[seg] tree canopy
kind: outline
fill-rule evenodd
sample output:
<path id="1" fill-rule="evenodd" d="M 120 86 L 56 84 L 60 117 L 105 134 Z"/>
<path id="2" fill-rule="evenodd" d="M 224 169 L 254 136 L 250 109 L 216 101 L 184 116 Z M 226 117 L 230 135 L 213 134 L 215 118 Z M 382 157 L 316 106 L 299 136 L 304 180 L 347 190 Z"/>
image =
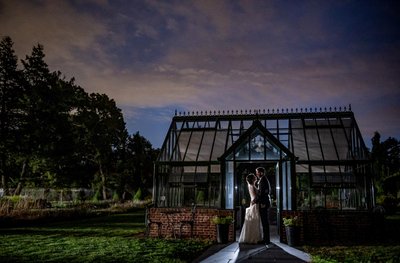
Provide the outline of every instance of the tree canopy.
<path id="1" fill-rule="evenodd" d="M 137 133 L 129 137 L 122 112 L 113 100 L 105 94 L 89 93 L 74 83 L 74 79 L 67 80 L 60 71 L 51 71 L 45 61 L 44 49 L 42 45 L 34 46 L 30 55 L 21 61 L 22 65 L 19 70 L 18 59 L 13 48 L 13 43 L 10 37 L 4 37 L 0 43 L 0 170 L 1 182 L 0 187 L 7 191 L 13 188 L 13 194 L 19 194 L 24 186 L 51 188 L 76 187 L 91 188 L 99 193 L 100 198 L 107 199 L 116 193 L 121 198 L 129 191 L 132 195 L 135 190 L 151 187 L 148 178 L 151 178 L 151 168 L 157 152 L 146 139 Z"/>
<path id="2" fill-rule="evenodd" d="M 381 143 L 381 135 L 376 131 L 372 139 L 372 147 L 371 156 L 373 163 L 373 173 L 375 177 L 375 185 L 377 189 L 378 199 L 378 203 L 383 204 L 388 212 L 392 212 L 396 209 L 400 194 L 400 140 L 390 137 Z"/>

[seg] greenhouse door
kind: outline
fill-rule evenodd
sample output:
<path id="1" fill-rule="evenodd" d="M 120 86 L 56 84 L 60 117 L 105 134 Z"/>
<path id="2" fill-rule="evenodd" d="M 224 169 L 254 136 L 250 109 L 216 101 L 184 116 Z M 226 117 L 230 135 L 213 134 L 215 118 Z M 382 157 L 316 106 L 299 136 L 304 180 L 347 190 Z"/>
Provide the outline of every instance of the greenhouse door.
<path id="1" fill-rule="evenodd" d="M 264 167 L 266 170 L 267 177 L 271 187 L 271 196 L 272 202 L 270 214 L 270 224 L 276 224 L 277 221 L 276 216 L 276 198 L 278 193 L 276 191 L 276 181 L 279 180 L 277 176 L 279 176 L 277 166 L 277 162 L 241 162 L 237 163 L 235 171 L 235 196 L 235 209 L 237 213 L 237 227 L 240 228 L 242 227 L 244 220 L 245 213 L 245 209 L 250 206 L 250 196 L 246 180 L 247 175 L 251 173 L 255 173 L 255 169 L 258 167 Z"/>
<path id="2" fill-rule="evenodd" d="M 222 207 L 226 209 L 234 209 L 236 213 L 236 227 L 241 229 L 244 218 L 244 209 L 250 205 L 250 198 L 247 187 L 246 176 L 250 173 L 255 173 L 255 168 L 260 167 L 265 168 L 267 177 L 270 182 L 273 202 L 270 212 L 270 220 L 271 224 L 276 223 L 279 216 L 280 208 L 291 209 L 292 205 L 292 196 L 291 192 L 294 187 L 292 187 L 291 174 L 292 170 L 290 166 L 294 157 L 292 153 L 273 135 L 264 127 L 260 121 L 255 120 L 250 128 L 239 137 L 219 159 L 222 163 L 223 170 L 222 195 L 223 199 L 221 203 Z"/>

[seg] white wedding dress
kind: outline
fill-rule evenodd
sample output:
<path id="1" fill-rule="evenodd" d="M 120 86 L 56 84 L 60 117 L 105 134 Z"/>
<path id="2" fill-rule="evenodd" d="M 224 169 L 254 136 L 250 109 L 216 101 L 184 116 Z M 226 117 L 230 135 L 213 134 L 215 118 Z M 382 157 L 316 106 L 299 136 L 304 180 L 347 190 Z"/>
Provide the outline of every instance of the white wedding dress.
<path id="1" fill-rule="evenodd" d="M 250 204 L 250 207 L 246 208 L 245 216 L 245 220 L 242 229 L 239 239 L 239 243 L 251 243 L 255 244 L 263 240 L 263 232 L 261 220 L 259 210 L 259 204 Z M 249 192 L 250 194 L 251 200 L 254 200 L 256 196 L 256 188 L 252 185 L 248 185 Z"/>

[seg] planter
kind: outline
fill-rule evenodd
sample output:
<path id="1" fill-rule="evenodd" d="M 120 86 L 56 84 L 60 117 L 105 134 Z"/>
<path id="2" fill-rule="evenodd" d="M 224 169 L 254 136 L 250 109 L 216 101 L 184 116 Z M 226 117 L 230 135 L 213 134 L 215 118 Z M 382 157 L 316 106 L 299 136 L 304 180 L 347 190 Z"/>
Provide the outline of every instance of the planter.
<path id="1" fill-rule="evenodd" d="M 217 242 L 220 243 L 227 243 L 229 238 L 229 224 L 218 224 L 216 225 L 217 229 Z"/>
<path id="2" fill-rule="evenodd" d="M 294 246 L 298 244 L 297 235 L 297 227 L 293 226 L 285 226 L 286 237 L 287 243 L 290 246 Z"/>

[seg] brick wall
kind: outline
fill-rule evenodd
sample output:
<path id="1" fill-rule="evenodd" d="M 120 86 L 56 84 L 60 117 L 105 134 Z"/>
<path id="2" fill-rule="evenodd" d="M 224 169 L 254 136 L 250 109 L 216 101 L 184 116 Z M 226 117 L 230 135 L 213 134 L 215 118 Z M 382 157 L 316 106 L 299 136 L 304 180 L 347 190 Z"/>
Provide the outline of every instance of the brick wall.
<path id="1" fill-rule="evenodd" d="M 282 211 L 280 216 L 298 216 L 301 225 L 298 229 L 298 245 L 344 245 L 359 244 L 371 242 L 382 237 L 384 225 L 384 219 L 383 215 L 373 213 L 365 211 L 344 211 L 323 210 L 319 211 Z M 158 237 L 158 225 L 160 225 L 160 237 L 165 238 L 173 238 L 175 232 L 175 237 L 180 238 L 187 238 L 191 237 L 191 228 L 189 224 L 185 224 L 180 232 L 181 222 L 192 218 L 192 212 L 191 208 L 149 208 L 148 213 L 149 219 L 153 222 L 149 228 L 149 237 Z M 193 237 L 204 239 L 208 239 L 216 241 L 216 227 L 210 220 L 216 215 L 224 216 L 233 215 L 233 210 L 223 210 L 217 209 L 197 208 L 194 217 Z M 281 219 L 280 232 L 280 241 L 286 243 L 286 235 L 284 226 Z M 229 242 L 234 241 L 234 224 L 231 223 L 229 233 Z"/>
<path id="2" fill-rule="evenodd" d="M 282 211 L 282 217 L 291 215 L 293 216 L 297 215 L 299 217 L 301 225 L 298 229 L 298 236 L 300 244 L 321 245 L 343 245 L 360 244 L 372 242 L 380 238 L 384 228 L 384 219 L 383 215 L 365 211 L 350 211 L 328 210 L 314 211 Z M 286 242 L 286 237 L 285 228 L 281 222 L 281 242 Z"/>
<path id="3" fill-rule="evenodd" d="M 154 223 L 149 225 L 149 237 L 158 237 L 158 225 L 161 227 L 160 230 L 161 237 L 166 238 L 173 238 L 175 232 L 175 237 L 187 238 L 191 236 L 191 229 L 190 224 L 183 224 L 182 231 L 180 231 L 182 221 L 192 220 L 192 210 L 190 207 L 186 208 L 156 208 L 149 208 L 148 213 L 149 220 Z M 216 240 L 216 227 L 210 220 L 216 215 L 225 216 L 229 215 L 233 217 L 233 210 L 226 210 L 202 208 L 196 208 L 194 216 L 193 233 L 193 237 L 205 239 Z M 229 241 L 234 241 L 234 224 L 231 223 L 229 233 Z"/>

